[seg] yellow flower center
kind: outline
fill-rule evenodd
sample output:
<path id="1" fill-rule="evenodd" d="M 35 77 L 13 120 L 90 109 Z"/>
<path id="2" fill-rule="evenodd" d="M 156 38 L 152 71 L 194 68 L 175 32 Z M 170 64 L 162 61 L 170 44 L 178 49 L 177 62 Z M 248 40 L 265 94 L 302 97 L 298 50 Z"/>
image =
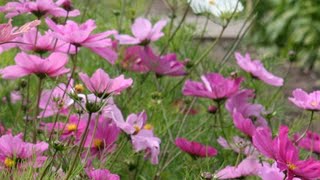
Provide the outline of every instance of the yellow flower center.
<path id="1" fill-rule="evenodd" d="M 153 128 L 154 127 L 150 124 L 146 124 L 144 127 L 145 130 L 152 130 Z"/>
<path id="2" fill-rule="evenodd" d="M 75 89 L 76 93 L 82 93 L 84 90 L 84 86 L 81 84 L 77 84 L 76 86 L 75 84 Z"/>
<path id="3" fill-rule="evenodd" d="M 209 0 L 209 4 L 211 5 L 215 5 L 216 1 L 215 3 L 215 0 Z"/>
<path id="4" fill-rule="evenodd" d="M 132 126 L 135 128 L 135 133 L 134 131 L 135 134 L 139 132 L 140 131 L 140 127 L 136 125 Z"/>
<path id="5" fill-rule="evenodd" d="M 7 168 L 10 168 L 16 165 L 15 164 L 14 160 L 12 160 L 12 159 L 7 157 L 4 162 L 4 163 Z"/>
<path id="6" fill-rule="evenodd" d="M 75 123 L 71 123 L 67 125 L 67 130 L 69 131 L 73 131 L 77 130 L 77 125 Z"/>
<path id="7" fill-rule="evenodd" d="M 101 148 L 103 145 L 103 141 L 100 139 L 94 139 L 93 143 L 95 148 Z"/>
<path id="8" fill-rule="evenodd" d="M 318 102 L 317 101 L 313 101 L 312 100 L 311 105 L 314 107 L 318 106 Z"/>
<path id="9" fill-rule="evenodd" d="M 297 168 L 296 165 L 295 165 L 292 163 L 288 163 L 287 165 L 290 170 L 295 170 Z"/>

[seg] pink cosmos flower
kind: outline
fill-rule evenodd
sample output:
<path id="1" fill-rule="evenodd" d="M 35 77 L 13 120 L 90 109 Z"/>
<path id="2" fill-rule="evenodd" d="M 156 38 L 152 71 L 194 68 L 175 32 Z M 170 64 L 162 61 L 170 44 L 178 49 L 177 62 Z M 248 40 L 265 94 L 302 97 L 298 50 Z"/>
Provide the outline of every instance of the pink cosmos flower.
<path id="1" fill-rule="evenodd" d="M 114 122 L 117 126 L 118 127 L 125 132 L 125 133 L 130 135 L 139 133 L 140 130 L 143 129 L 146 124 L 147 119 L 147 115 L 144 111 L 137 114 L 130 114 L 127 118 L 125 122 L 124 119 L 120 110 L 116 107 L 115 107 L 111 113 L 112 114 L 112 118 Z M 149 126 L 148 124 L 147 127 Z"/>
<path id="2" fill-rule="evenodd" d="M 311 151 L 315 153 L 320 154 L 320 135 L 314 132 L 310 131 L 308 131 L 305 137 L 304 137 L 299 141 L 298 142 L 298 146 L 301 148 Z M 294 139 L 297 141 L 300 137 L 302 135 L 298 134 L 295 134 Z"/>
<path id="3" fill-rule="evenodd" d="M 269 164 L 265 163 L 261 167 L 258 173 L 258 176 L 264 180 L 283 180 L 285 178 L 285 174 L 283 172 L 282 173 L 278 167 L 277 169 L 277 163 L 274 163 L 274 164 L 270 166 Z M 293 180 L 302 180 L 299 178 L 293 178 Z"/>
<path id="4" fill-rule="evenodd" d="M 124 58 L 122 62 L 121 63 L 122 67 L 128 70 L 141 73 L 145 73 L 149 71 L 149 68 L 143 63 L 141 58 L 140 55 L 140 51 L 144 50 L 143 49 L 143 47 L 139 46 L 131 46 L 127 48 L 126 47 Z"/>
<path id="5" fill-rule="evenodd" d="M 92 169 L 94 170 L 87 171 L 87 174 L 90 180 L 120 180 L 120 177 L 118 175 L 114 174 L 112 174 L 109 170 L 105 169 Z"/>
<path id="6" fill-rule="evenodd" d="M 117 34 L 116 30 L 107 31 L 97 34 L 92 34 L 93 30 L 97 28 L 96 27 L 95 21 L 91 19 L 80 25 L 73 21 L 68 20 L 65 25 L 58 25 L 54 23 L 51 19 L 47 18 L 46 22 L 50 29 L 54 30 L 54 36 L 59 39 L 63 41 L 71 44 L 77 47 L 84 47 L 88 48 L 92 51 L 108 61 L 112 64 L 118 59 L 117 54 L 112 48 L 113 44 L 112 39 L 108 36 Z"/>
<path id="7" fill-rule="evenodd" d="M 227 140 L 222 137 L 219 137 L 217 140 L 217 141 L 224 149 L 233 150 L 234 152 L 243 154 L 247 156 L 256 156 L 256 158 L 259 154 L 259 153 L 256 149 L 252 144 L 251 141 L 249 141 L 239 137 L 240 136 L 234 136 L 232 142 L 227 142 Z"/>
<path id="8" fill-rule="evenodd" d="M 288 180 L 292 180 L 295 176 L 302 179 L 315 179 L 320 178 L 320 162 L 313 159 L 299 160 L 299 154 L 298 150 L 288 138 L 288 133 L 289 129 L 285 126 L 281 126 L 279 131 L 279 135 L 272 140 L 272 135 L 270 129 L 266 128 L 258 128 L 253 138 L 253 143 L 258 150 L 264 155 L 277 161 L 277 166 L 281 172 L 285 172 Z"/>
<path id="9" fill-rule="evenodd" d="M 87 124 L 87 120 L 86 118 L 82 118 L 80 119 L 78 115 L 71 115 L 67 123 L 59 122 L 55 123 L 57 124 L 55 126 L 54 123 L 41 123 L 41 128 L 46 132 L 51 133 L 52 130 L 61 133 L 61 137 L 60 135 L 61 140 L 66 140 L 70 138 L 70 137 L 74 137 L 75 138 L 75 142 L 77 142 L 80 140 L 81 136 L 85 130 L 86 124 Z"/>
<path id="10" fill-rule="evenodd" d="M 156 23 L 152 28 L 152 26 L 151 22 L 147 19 L 141 18 L 137 18 L 131 27 L 132 33 L 134 37 L 127 35 L 120 35 L 116 36 L 116 39 L 118 39 L 120 44 L 133 44 L 146 45 L 157 40 L 161 38 L 164 34 L 162 30 L 166 24 L 166 20 L 161 20 Z"/>
<path id="11" fill-rule="evenodd" d="M 261 80 L 270 85 L 275 86 L 283 86 L 283 79 L 272 74 L 265 69 L 262 63 L 258 60 L 256 60 L 252 61 L 249 53 L 246 53 L 245 57 L 243 57 L 240 53 L 236 52 L 235 55 L 237 62 L 240 67 L 247 72 L 248 72 L 253 76 Z"/>
<path id="12" fill-rule="evenodd" d="M 149 158 L 150 159 L 152 164 L 158 164 L 159 161 L 158 158 L 160 151 L 160 146 L 161 140 L 157 137 L 155 137 L 152 130 L 148 130 L 144 129 L 140 131 L 139 132 L 139 133 L 131 136 L 131 140 L 134 148 L 136 152 L 143 151 L 145 152 L 145 158 Z"/>
<path id="13" fill-rule="evenodd" d="M 267 122 L 262 115 L 265 111 L 263 106 L 259 104 L 251 104 L 250 101 L 255 95 L 252 90 L 248 90 L 246 89 L 238 92 L 227 100 L 225 106 L 228 111 L 232 116 L 235 111 L 241 113 L 242 116 L 247 119 L 249 118 L 254 121 L 256 126 L 268 126 Z"/>
<path id="14" fill-rule="evenodd" d="M 9 98 L 6 97 L 6 96 L 2 99 L 4 103 L 8 103 L 15 104 L 20 101 L 21 101 L 22 97 L 21 93 L 18 91 L 11 91 Z"/>
<path id="15" fill-rule="evenodd" d="M 313 111 L 319 111 L 320 109 L 320 91 L 315 91 L 309 94 L 301 89 L 295 89 L 292 94 L 294 96 L 288 99 L 298 107 L 302 109 Z"/>
<path id="16" fill-rule="evenodd" d="M 43 54 L 47 52 L 61 52 L 70 54 L 74 54 L 75 52 L 75 48 L 74 46 L 61 41 L 54 38 L 52 31 L 47 31 L 43 36 L 39 31 L 37 35 L 37 29 L 33 29 L 28 32 L 24 34 L 20 40 L 21 42 L 22 40 L 23 44 L 18 44 L 19 48 L 23 50 L 24 51 L 32 51 L 41 54 Z M 35 39 L 37 39 L 36 43 Z"/>
<path id="17" fill-rule="evenodd" d="M 243 177 L 250 176 L 258 175 L 259 170 L 261 169 L 262 165 L 256 157 L 250 156 L 249 156 L 240 163 L 239 165 L 235 166 L 228 166 L 221 170 L 216 173 L 215 176 L 218 179 L 232 179 L 239 178 Z"/>
<path id="18" fill-rule="evenodd" d="M 56 77 L 65 74 L 69 72 L 69 69 L 65 68 L 66 63 L 67 64 L 68 60 L 68 56 L 64 54 L 58 53 L 52 53 L 49 57 L 44 59 L 34 55 L 29 55 L 23 52 L 22 52 L 18 54 L 17 54 L 15 58 L 16 65 L 9 66 L 5 68 L 0 72 L 2 76 L 2 78 L 7 79 L 15 79 L 23 77 L 32 74 L 34 74 L 40 77 L 45 77 L 47 76 L 52 77 Z"/>
<path id="19" fill-rule="evenodd" d="M 44 142 L 36 143 L 38 144 L 33 144 L 25 142 L 23 142 L 22 137 L 21 135 L 13 136 L 10 134 L 6 135 L 4 135 L 0 137 L 0 168 L 2 169 L 6 168 L 8 169 L 17 167 L 18 168 L 22 168 L 22 169 L 30 167 L 37 168 L 41 167 L 44 163 L 46 161 L 47 157 L 43 156 L 44 150 L 45 152 L 48 148 L 48 144 Z"/>
<path id="20" fill-rule="evenodd" d="M 12 20 L 9 20 L 9 22 L 5 24 L 0 24 L 0 44 L 6 43 L 29 31 L 34 27 L 38 26 L 41 22 L 42 21 L 37 20 L 29 22 L 19 28 L 16 28 L 12 27 L 12 23 L 11 25 Z"/>
<path id="21" fill-rule="evenodd" d="M 241 131 L 243 133 L 251 137 L 254 135 L 256 128 L 251 119 L 247 118 L 244 118 L 242 114 L 238 112 L 235 111 L 233 114 L 233 120 L 235 127 Z"/>
<path id="22" fill-rule="evenodd" d="M 79 15 L 80 14 L 79 10 L 68 11 L 62 8 L 57 4 L 59 2 L 54 2 L 51 0 L 37 0 L 33 1 L 25 0 L 19 0 L 19 2 L 10 2 L 8 3 L 4 6 L 0 7 L 0 12 L 2 12 L 6 13 L 6 18 L 11 18 L 21 14 L 29 13 L 33 14 L 37 17 L 40 18 L 44 16 L 46 16 L 45 17 L 50 15 L 56 17 L 66 17 L 67 15 L 70 17 L 74 17 Z"/>
<path id="23" fill-rule="evenodd" d="M 120 133 L 120 131 L 118 127 L 109 120 L 111 119 L 105 119 L 105 118 L 101 116 L 98 121 L 96 127 L 96 132 L 94 132 L 95 124 L 94 120 L 90 125 L 89 132 L 89 133 L 85 142 L 84 147 L 89 148 L 90 148 L 91 155 L 96 156 L 94 155 L 99 155 L 99 156 L 104 154 L 109 153 L 114 150 L 115 146 L 115 142 L 116 142 Z"/>
<path id="24" fill-rule="evenodd" d="M 40 118 L 43 117 L 49 117 L 54 115 L 58 113 L 63 115 L 67 115 L 69 111 L 69 107 L 74 103 L 74 100 L 69 97 L 68 93 L 72 92 L 70 85 L 66 91 L 66 85 L 64 84 L 59 84 L 58 86 L 51 90 L 43 90 L 41 96 L 39 106 L 39 108 L 43 110 L 38 117 Z"/>
<path id="25" fill-rule="evenodd" d="M 186 81 L 182 90 L 184 95 L 189 96 L 194 96 L 199 97 L 208 98 L 216 100 L 219 100 L 228 98 L 235 94 L 238 90 L 242 81 L 242 78 L 230 79 L 232 78 L 225 78 L 221 75 L 216 73 L 208 73 L 208 74 L 201 76 L 201 78 L 202 82 L 198 82 L 189 80 Z"/>
<path id="26" fill-rule="evenodd" d="M 168 54 L 163 56 L 159 56 L 155 55 L 151 48 L 152 47 L 147 46 L 140 50 L 140 55 L 142 62 L 143 65 L 147 67 L 150 71 L 156 73 L 157 75 L 178 76 L 182 76 L 187 74 L 186 71 L 185 66 L 183 62 L 177 60 L 176 54 Z"/>
<path id="27" fill-rule="evenodd" d="M 193 141 L 188 141 L 187 139 L 181 138 L 177 138 L 175 141 L 175 145 L 181 150 L 191 155 L 191 156 L 200 157 L 212 157 L 217 155 L 217 150 L 214 148 L 210 146 L 206 146 L 197 142 Z"/>
<path id="28" fill-rule="evenodd" d="M 113 79 L 112 80 L 106 72 L 99 68 L 92 76 L 91 79 L 87 74 L 83 73 L 79 73 L 79 76 L 89 90 L 97 96 L 100 97 L 106 97 L 110 94 L 112 93 L 117 95 L 118 94 L 132 85 L 133 81 L 131 78 L 127 79 L 124 78 L 124 75 L 121 75 Z"/>

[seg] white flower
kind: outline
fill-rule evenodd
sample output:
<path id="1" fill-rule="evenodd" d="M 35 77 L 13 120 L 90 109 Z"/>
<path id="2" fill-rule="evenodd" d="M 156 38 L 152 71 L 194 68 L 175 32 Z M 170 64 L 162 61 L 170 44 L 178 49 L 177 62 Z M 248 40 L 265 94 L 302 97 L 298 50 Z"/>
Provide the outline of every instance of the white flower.
<path id="1" fill-rule="evenodd" d="M 188 2 L 190 5 L 195 14 L 203 13 L 207 12 L 212 14 L 217 17 L 228 16 L 230 16 L 233 12 L 238 13 L 236 12 L 240 12 L 243 10 L 243 6 L 241 2 L 238 0 L 188 0 Z"/>

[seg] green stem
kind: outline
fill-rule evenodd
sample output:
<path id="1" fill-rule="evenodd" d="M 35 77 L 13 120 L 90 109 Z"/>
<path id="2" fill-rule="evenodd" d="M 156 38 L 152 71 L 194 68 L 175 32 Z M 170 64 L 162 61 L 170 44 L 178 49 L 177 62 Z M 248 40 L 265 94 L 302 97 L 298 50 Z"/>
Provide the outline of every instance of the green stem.
<path id="1" fill-rule="evenodd" d="M 68 180 L 70 177 L 74 168 L 78 158 L 82 149 L 87 136 L 91 120 L 92 114 L 90 111 L 88 118 L 88 119 L 85 130 L 83 134 L 78 148 L 75 156 L 72 162 L 70 169 L 69 169 L 67 174 L 65 180 Z"/>
<path id="2" fill-rule="evenodd" d="M 302 140 L 309 130 L 311 126 L 313 119 L 314 115 L 314 111 L 311 111 L 311 115 L 310 118 L 309 123 L 306 130 L 304 132 L 295 142 L 296 145 L 300 140 Z"/>
<path id="3" fill-rule="evenodd" d="M 42 174 L 40 178 L 40 180 L 42 180 L 47 172 L 50 166 L 55 158 L 56 155 L 58 151 L 56 149 L 55 151 L 50 162 L 48 164 Z"/>
<path id="4" fill-rule="evenodd" d="M 37 129 L 39 122 L 37 117 L 39 113 L 39 107 L 41 96 L 42 90 L 42 86 L 43 78 L 39 78 L 39 81 L 37 91 L 38 92 L 37 97 L 37 101 L 35 109 L 34 122 L 34 126 L 33 139 L 33 143 L 36 143 L 37 139 Z"/>

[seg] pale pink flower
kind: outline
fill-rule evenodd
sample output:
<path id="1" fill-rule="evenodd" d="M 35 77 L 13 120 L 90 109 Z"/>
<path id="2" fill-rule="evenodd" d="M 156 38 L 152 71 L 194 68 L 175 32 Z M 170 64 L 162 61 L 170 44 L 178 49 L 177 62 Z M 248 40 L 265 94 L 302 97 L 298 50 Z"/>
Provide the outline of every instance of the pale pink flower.
<path id="1" fill-rule="evenodd" d="M 134 37 L 127 35 L 118 35 L 117 34 L 116 39 L 118 39 L 120 44 L 133 44 L 146 45 L 161 38 L 165 34 L 161 31 L 167 23 L 166 20 L 161 20 L 156 23 L 152 28 L 152 26 L 151 22 L 147 19 L 143 18 L 137 18 L 134 22 L 131 28 L 132 32 L 132 33 Z"/>
<path id="2" fill-rule="evenodd" d="M 47 158 L 46 156 L 43 156 L 44 150 L 45 152 L 48 148 L 48 144 L 44 142 L 36 143 L 38 144 L 33 144 L 25 142 L 23 142 L 22 137 L 21 135 L 13 136 L 11 134 L 5 135 L 4 135 L 0 137 L 0 167 L 1 169 L 6 168 L 10 169 L 13 168 L 22 168 L 22 169 L 31 167 L 35 168 L 39 168 L 43 165 Z"/>
<path id="3" fill-rule="evenodd" d="M 320 109 L 320 91 L 315 91 L 309 94 L 301 89 L 295 89 L 292 94 L 293 96 L 294 97 L 289 97 L 289 100 L 293 103 L 298 107 L 302 109 L 313 111 L 319 111 Z"/>
<path id="4" fill-rule="evenodd" d="M 13 28 L 11 22 L 13 20 L 9 20 L 9 22 L 5 24 L 0 24 L 0 44 L 7 43 L 11 41 L 21 35 L 29 31 L 34 27 L 38 26 L 41 22 L 42 21 L 37 20 L 29 22 L 22 26 L 18 28 Z"/>
<path id="5" fill-rule="evenodd" d="M 149 158 L 150 159 L 152 164 L 158 164 L 159 160 L 158 161 L 158 156 L 160 152 L 160 146 L 161 140 L 157 137 L 155 137 L 152 130 L 148 130 L 142 129 L 144 130 L 139 131 L 139 133 L 131 136 L 132 143 L 136 152 L 143 151 L 145 152 L 145 158 Z"/>
<path id="6" fill-rule="evenodd" d="M 68 20 L 65 25 L 58 25 L 48 18 L 46 18 L 46 22 L 50 29 L 53 29 L 55 37 L 63 41 L 71 44 L 77 47 L 85 47 L 89 49 L 100 56 L 105 59 L 112 64 L 114 64 L 118 57 L 117 53 L 112 49 L 113 44 L 112 40 L 109 36 L 117 34 L 117 31 L 113 30 L 100 33 L 96 34 L 92 34 L 93 30 L 97 28 L 94 20 L 88 20 L 84 23 L 80 25 L 73 21 Z"/>
<path id="7" fill-rule="evenodd" d="M 253 176 L 258 175 L 259 170 L 261 169 L 262 165 L 256 157 L 250 156 L 240 162 L 240 164 L 236 166 L 228 166 L 221 170 L 216 173 L 215 176 L 218 179 L 232 179 L 244 177 L 249 176 Z"/>
<path id="8" fill-rule="evenodd" d="M 21 52 L 22 53 L 17 54 L 15 58 L 16 65 L 9 66 L 5 68 L 0 72 L 2 76 L 2 78 L 7 79 L 15 79 L 23 77 L 32 74 L 34 74 L 42 78 L 47 76 L 52 77 L 56 77 L 65 74 L 69 72 L 69 69 L 65 68 L 66 63 L 67 64 L 68 60 L 68 56 L 64 54 L 58 53 L 52 53 L 49 57 L 44 59 L 34 55 L 29 55 L 25 53 Z"/>
<path id="9" fill-rule="evenodd" d="M 87 173 L 90 180 L 120 180 L 120 177 L 116 174 L 112 174 L 109 170 L 105 169 L 91 169 L 93 170 L 88 170 Z"/>
<path id="10" fill-rule="evenodd" d="M 238 65 L 244 70 L 249 73 L 253 76 L 261 80 L 270 85 L 275 86 L 283 86 L 283 79 L 274 75 L 267 71 L 261 62 L 262 61 L 256 60 L 252 61 L 249 53 L 245 53 L 247 54 L 244 56 L 237 52 L 235 55 Z"/>
<path id="11" fill-rule="evenodd" d="M 101 98 L 106 97 L 111 94 L 119 95 L 122 91 L 126 89 L 132 85 L 133 81 L 131 78 L 127 79 L 124 78 L 124 75 L 121 75 L 113 79 L 111 79 L 107 73 L 101 69 L 100 68 L 96 70 L 96 72 L 92 75 L 91 79 L 88 75 L 84 73 L 79 73 L 80 78 L 89 90 L 97 96 Z"/>

